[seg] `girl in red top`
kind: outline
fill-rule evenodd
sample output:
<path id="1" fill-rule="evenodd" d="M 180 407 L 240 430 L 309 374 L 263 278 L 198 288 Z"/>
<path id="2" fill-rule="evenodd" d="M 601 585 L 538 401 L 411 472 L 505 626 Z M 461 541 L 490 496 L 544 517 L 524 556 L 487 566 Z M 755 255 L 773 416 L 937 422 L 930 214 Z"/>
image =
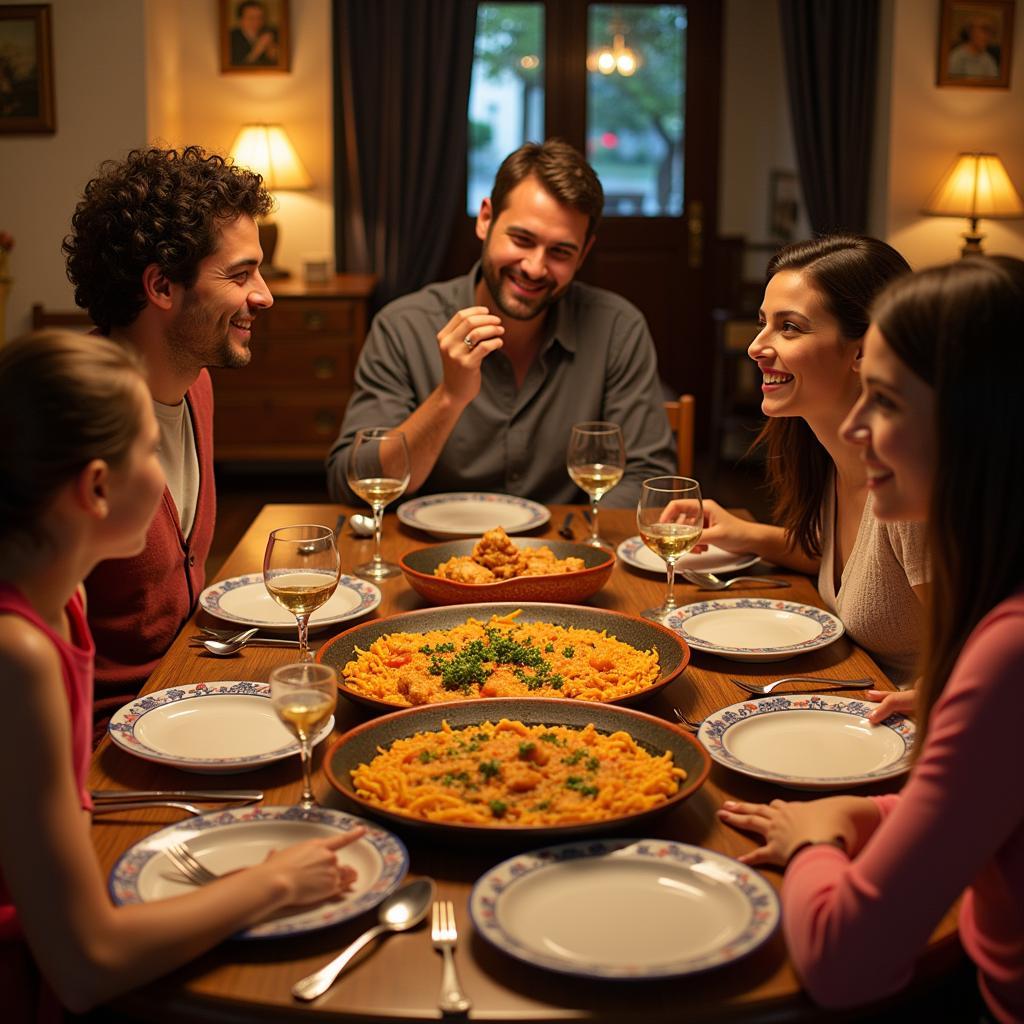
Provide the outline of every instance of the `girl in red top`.
<path id="1" fill-rule="evenodd" d="M 316 840 L 274 853 L 264 863 L 172 900 L 122 907 L 112 906 L 90 838 L 90 800 L 84 784 L 89 761 L 93 647 L 84 614 L 80 582 L 100 560 L 138 554 L 165 484 L 157 453 L 159 434 L 146 386 L 133 357 L 117 344 L 101 338 L 54 332 L 33 336 L 0 349 L 0 623 L 0 987 L 7 1022 L 59 1015 L 51 990 L 67 1008 L 80 1012 L 176 967 L 234 933 L 288 906 L 315 903 L 339 896 L 352 881 L 351 869 L 339 867 L 334 851 L 360 837 L 361 829 L 327 840 Z"/>
<path id="2" fill-rule="evenodd" d="M 862 360 L 863 395 L 843 425 L 844 437 L 860 445 L 879 518 L 925 521 L 933 573 L 923 675 L 917 694 L 918 742 L 916 766 L 901 794 L 874 798 L 842 796 L 802 803 L 775 801 L 769 806 L 727 801 L 719 814 L 726 823 L 761 834 L 765 844 L 743 858 L 750 864 L 788 865 L 783 888 L 783 923 L 790 952 L 809 993 L 822 1005 L 848 1006 L 879 998 L 904 986 L 930 934 L 953 901 L 963 893 L 959 924 L 963 946 L 978 967 L 979 986 L 991 1014 L 1001 1022 L 1024 1021 L 1024 795 L 1020 730 L 1024 717 L 1024 533 L 1021 527 L 1024 433 L 1019 394 L 1024 373 L 1024 261 L 977 257 L 916 274 L 893 283 L 876 302 Z"/>

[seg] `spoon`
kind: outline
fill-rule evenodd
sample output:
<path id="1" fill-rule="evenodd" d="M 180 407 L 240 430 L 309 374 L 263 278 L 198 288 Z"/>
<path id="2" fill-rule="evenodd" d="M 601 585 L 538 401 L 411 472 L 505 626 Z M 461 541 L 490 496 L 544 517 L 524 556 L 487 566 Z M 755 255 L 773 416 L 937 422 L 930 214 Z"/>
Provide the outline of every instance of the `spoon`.
<path id="1" fill-rule="evenodd" d="M 685 579 L 702 589 L 711 590 L 725 590 L 740 582 L 754 582 L 769 586 L 784 588 L 790 586 L 789 582 L 772 578 L 753 576 L 738 576 L 727 580 L 723 580 L 711 572 L 699 572 L 691 570 L 682 570 L 682 574 Z"/>
<path id="2" fill-rule="evenodd" d="M 374 529 L 374 523 L 372 517 L 360 514 L 355 514 L 351 516 L 349 521 L 354 534 L 363 537 L 369 537 L 373 535 Z"/>
<path id="3" fill-rule="evenodd" d="M 235 654 L 244 647 L 249 639 L 258 631 L 258 627 L 245 631 L 223 641 L 211 639 L 202 641 L 201 645 L 210 653 L 217 656 L 229 656 Z"/>
<path id="4" fill-rule="evenodd" d="M 419 924 L 424 918 L 436 893 L 436 886 L 432 879 L 421 879 L 405 885 L 382 902 L 378 909 L 378 924 L 364 932 L 340 954 L 322 968 L 295 983 L 291 990 L 294 998 L 306 1001 L 311 1001 L 326 992 L 353 957 L 372 940 L 381 934 L 408 930 Z"/>

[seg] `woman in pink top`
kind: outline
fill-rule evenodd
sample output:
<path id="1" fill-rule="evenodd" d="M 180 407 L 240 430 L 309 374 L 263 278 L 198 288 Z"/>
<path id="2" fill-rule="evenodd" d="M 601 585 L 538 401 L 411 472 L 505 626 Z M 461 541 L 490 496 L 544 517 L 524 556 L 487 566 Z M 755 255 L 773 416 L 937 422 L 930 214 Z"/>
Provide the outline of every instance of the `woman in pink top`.
<path id="1" fill-rule="evenodd" d="M 917 692 L 918 760 L 901 795 L 872 798 L 841 796 L 804 803 L 774 802 L 767 806 L 728 801 L 719 813 L 724 822 L 763 835 L 765 844 L 744 858 L 750 864 L 787 865 L 783 890 L 784 928 L 791 954 L 808 992 L 823 1005 L 849 1007 L 901 989 L 940 917 L 961 893 L 960 932 L 964 947 L 978 967 L 979 986 L 991 1013 L 1000 1021 L 1024 1021 L 1024 799 L 1020 729 L 1024 714 L 1024 532 L 1021 527 L 1024 433 L 1019 394 L 1024 374 L 1024 262 L 1007 258 L 973 258 L 916 274 L 892 284 L 876 302 L 862 363 L 865 392 L 842 428 L 861 450 L 879 518 L 926 521 L 933 572 L 924 673 Z"/>
<path id="2" fill-rule="evenodd" d="M 100 560 L 137 555 L 165 484 L 157 453 L 159 434 L 148 392 L 134 358 L 106 339 L 54 332 L 15 342 L 0 351 L 0 637 L 0 990 L 5 1022 L 60 1015 L 48 985 L 65 1006 L 79 1012 L 176 967 L 234 933 L 286 907 L 337 898 L 352 882 L 351 870 L 339 866 L 333 851 L 359 837 L 361 828 L 331 840 L 317 840 L 277 852 L 262 864 L 175 899 L 126 907 L 113 907 L 90 839 L 90 800 L 84 784 L 89 761 L 93 647 L 84 616 L 80 582 Z"/>

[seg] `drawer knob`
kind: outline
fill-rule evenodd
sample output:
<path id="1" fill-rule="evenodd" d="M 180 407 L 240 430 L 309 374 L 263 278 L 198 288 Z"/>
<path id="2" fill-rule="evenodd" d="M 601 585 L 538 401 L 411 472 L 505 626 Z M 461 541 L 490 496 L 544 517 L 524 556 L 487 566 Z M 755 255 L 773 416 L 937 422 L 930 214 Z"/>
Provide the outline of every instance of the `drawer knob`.
<path id="1" fill-rule="evenodd" d="M 320 356 L 313 360 L 313 373 L 316 378 L 320 380 L 328 380 L 334 378 L 337 372 L 337 364 L 334 358 L 326 356 Z"/>
<path id="2" fill-rule="evenodd" d="M 316 310 L 309 310 L 304 313 L 304 322 L 306 330 L 315 331 L 323 330 L 326 323 L 326 319 L 322 311 Z"/>
<path id="3" fill-rule="evenodd" d="M 317 433 L 323 435 L 334 435 L 338 429 L 336 415 L 332 410 L 326 409 L 318 409 L 314 415 L 314 426 Z"/>

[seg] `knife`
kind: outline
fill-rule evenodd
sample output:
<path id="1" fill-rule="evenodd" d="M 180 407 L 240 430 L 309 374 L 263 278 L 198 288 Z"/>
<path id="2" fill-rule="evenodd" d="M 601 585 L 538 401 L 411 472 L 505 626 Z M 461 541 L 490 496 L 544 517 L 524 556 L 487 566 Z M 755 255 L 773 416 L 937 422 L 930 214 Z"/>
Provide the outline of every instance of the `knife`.
<path id="1" fill-rule="evenodd" d="M 154 791 L 144 790 L 91 790 L 90 794 L 94 802 L 107 803 L 124 801 L 157 800 L 175 799 L 180 800 L 205 802 L 209 801 L 256 802 L 263 799 L 264 795 L 263 791 L 253 790 L 161 790 Z"/>

